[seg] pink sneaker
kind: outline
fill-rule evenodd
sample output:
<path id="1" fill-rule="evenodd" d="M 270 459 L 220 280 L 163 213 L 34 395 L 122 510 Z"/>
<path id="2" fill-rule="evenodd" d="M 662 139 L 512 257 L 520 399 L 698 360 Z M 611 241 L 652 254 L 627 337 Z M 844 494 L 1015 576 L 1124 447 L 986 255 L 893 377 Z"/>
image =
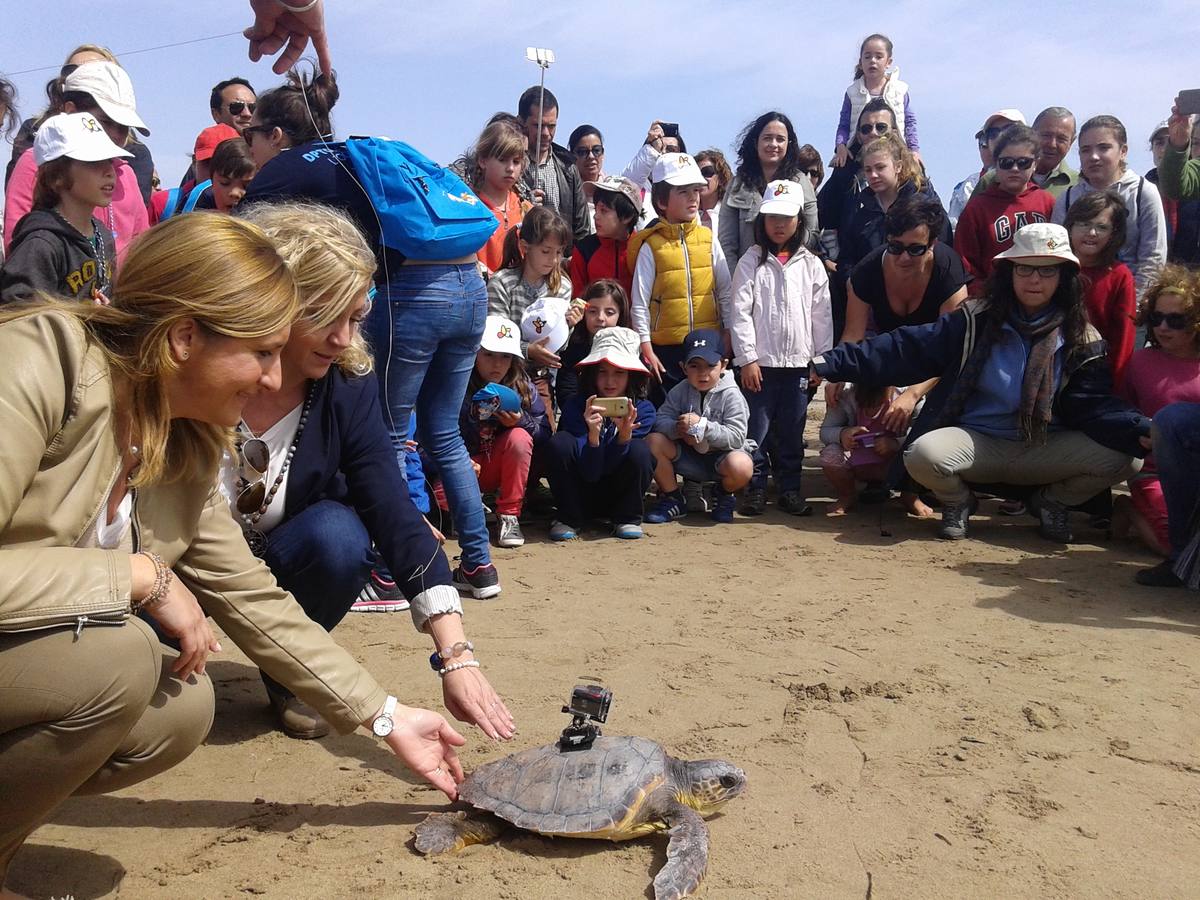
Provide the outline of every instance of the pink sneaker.
<path id="1" fill-rule="evenodd" d="M 351 607 L 350 612 L 398 612 L 410 609 L 409 602 L 398 588 L 395 582 L 381 576 L 378 572 L 373 570 L 369 578 Z"/>

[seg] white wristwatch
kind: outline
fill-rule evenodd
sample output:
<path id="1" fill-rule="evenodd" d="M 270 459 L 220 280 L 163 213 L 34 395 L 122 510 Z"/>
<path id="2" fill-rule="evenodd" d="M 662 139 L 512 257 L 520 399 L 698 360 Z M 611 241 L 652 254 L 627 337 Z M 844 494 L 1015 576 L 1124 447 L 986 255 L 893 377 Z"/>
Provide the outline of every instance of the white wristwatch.
<path id="1" fill-rule="evenodd" d="M 397 698 L 393 696 L 388 696 L 382 711 L 372 722 L 372 730 L 375 735 L 381 738 L 385 738 L 393 731 L 394 725 L 392 715 L 397 705 Z"/>

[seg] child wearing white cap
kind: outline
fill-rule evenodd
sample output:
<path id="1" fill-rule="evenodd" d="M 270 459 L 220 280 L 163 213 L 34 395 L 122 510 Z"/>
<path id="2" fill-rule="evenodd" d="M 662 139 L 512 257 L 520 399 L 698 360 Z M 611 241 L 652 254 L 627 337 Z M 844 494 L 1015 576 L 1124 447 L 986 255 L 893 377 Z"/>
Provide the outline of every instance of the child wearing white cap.
<path id="1" fill-rule="evenodd" d="M 511 320 L 492 315 L 487 317 L 483 336 L 460 413 L 460 426 L 467 449 L 477 467 L 481 493 L 497 492 L 496 510 L 499 523 L 497 543 L 500 547 L 520 547 L 525 542 L 519 523 L 534 450 L 550 437 L 550 428 L 544 403 L 528 375 L 521 350 L 520 327 Z M 520 410 L 491 410 L 474 401 L 476 393 L 492 383 L 513 390 L 520 399 Z"/>
<path id="2" fill-rule="evenodd" d="M 33 200 L 35 208 L 15 225 L 11 249 L 0 279 L 0 299 L 6 302 L 30 298 L 38 291 L 107 304 L 115 267 L 116 246 L 112 232 L 92 214 L 95 208 L 106 208 L 111 202 L 116 180 L 114 160 L 132 155 L 114 144 L 91 113 L 64 113 L 49 118 L 38 131 L 33 149 L 38 168 Z"/>
<path id="3" fill-rule="evenodd" d="M 801 184 L 788 180 L 775 180 L 767 185 L 755 223 L 756 244 L 741 257 L 734 275 L 729 327 L 740 383 L 749 407 L 748 436 L 758 445 L 754 452 L 754 474 L 741 505 L 743 515 L 761 515 L 765 510 L 769 463 L 764 447 L 770 437 L 774 445 L 774 475 L 781 510 L 797 516 L 812 513 L 800 490 L 811 359 L 834 346 L 833 321 L 828 277 L 823 263 L 805 247 L 806 234 L 803 218 L 804 195 Z"/>
<path id="4" fill-rule="evenodd" d="M 633 323 L 641 342 L 641 353 L 652 374 L 660 381 L 662 396 L 682 380 L 683 340 L 694 329 L 722 329 L 731 293 L 731 276 L 721 247 L 711 231 L 696 221 L 701 190 L 707 183 L 694 159 L 686 153 L 664 153 L 656 160 L 651 175 L 651 198 L 659 218 L 658 222 L 632 235 L 627 250 L 630 267 L 634 271 L 631 298 Z"/>

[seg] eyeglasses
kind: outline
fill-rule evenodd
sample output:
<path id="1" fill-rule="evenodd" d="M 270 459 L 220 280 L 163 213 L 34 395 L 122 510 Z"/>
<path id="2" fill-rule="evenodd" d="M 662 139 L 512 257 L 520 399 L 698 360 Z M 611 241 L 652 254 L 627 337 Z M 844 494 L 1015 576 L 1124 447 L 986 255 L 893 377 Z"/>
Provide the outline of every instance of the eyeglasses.
<path id="1" fill-rule="evenodd" d="M 1189 328 L 1189 323 L 1186 315 L 1182 313 L 1165 313 L 1154 311 L 1149 313 L 1147 318 L 1148 324 L 1152 327 L 1158 327 L 1164 324 L 1168 329 L 1175 330 L 1185 330 Z"/>
<path id="2" fill-rule="evenodd" d="M 1099 235 L 1109 234 L 1112 230 L 1112 226 L 1105 223 L 1080 221 L 1073 223 L 1071 227 L 1083 233 L 1093 232 Z"/>
<path id="3" fill-rule="evenodd" d="M 235 116 L 242 114 L 244 110 L 248 110 L 252 115 L 255 111 L 256 107 L 256 102 L 233 101 L 228 104 L 227 108 L 230 114 Z"/>
<path id="4" fill-rule="evenodd" d="M 1015 167 L 1021 171 L 1025 171 L 1029 169 L 1034 165 L 1035 159 L 1027 156 L 1019 157 L 1000 156 L 996 161 L 999 169 L 1008 171 Z"/>
<path id="5" fill-rule="evenodd" d="M 240 462 L 243 472 L 243 477 L 247 483 L 236 498 L 236 506 L 239 512 L 247 515 L 255 513 L 261 508 L 267 493 L 266 477 L 269 469 L 270 453 L 268 446 L 262 439 L 252 438 L 241 443 L 238 449 Z M 245 477 L 247 471 L 254 475 L 253 479 Z"/>
<path id="6" fill-rule="evenodd" d="M 603 156 L 605 151 L 603 145 L 597 145 L 590 147 L 576 147 L 573 152 L 577 159 L 582 160 L 586 159 L 589 155 L 597 159 Z"/>
<path id="7" fill-rule="evenodd" d="M 1014 267 L 1014 273 L 1019 276 L 1024 277 L 1030 277 L 1036 274 L 1043 280 L 1047 280 L 1058 274 L 1060 266 L 1058 264 L 1042 266 L 1037 266 L 1025 264 L 1016 264 Z"/>
<path id="8" fill-rule="evenodd" d="M 72 73 L 79 68 L 79 64 L 64 64 L 60 70 L 60 79 L 65 79 Z"/>
<path id="9" fill-rule="evenodd" d="M 715 166 L 707 165 L 700 168 L 701 175 L 706 179 L 714 177 L 717 173 Z"/>
<path id="10" fill-rule="evenodd" d="M 983 134 L 984 142 L 989 143 L 1000 135 L 1008 126 L 993 126 L 986 129 Z"/>
<path id="11" fill-rule="evenodd" d="M 813 179 L 820 179 L 822 176 L 822 172 L 816 169 L 801 169 L 801 173 Z"/>
<path id="12" fill-rule="evenodd" d="M 262 125 L 248 125 L 242 129 L 242 135 L 243 139 L 247 144 L 251 143 L 254 134 L 259 133 L 266 135 L 273 129 Z"/>
<path id="13" fill-rule="evenodd" d="M 914 257 L 920 257 L 926 254 L 930 246 L 930 243 L 920 244 L 912 244 L 906 245 L 896 241 L 886 241 L 886 252 L 894 256 L 900 256 L 904 254 Z"/>
<path id="14" fill-rule="evenodd" d="M 859 133 L 867 137 L 873 133 L 880 135 L 886 134 L 891 130 L 891 126 L 885 122 L 872 123 L 864 124 L 859 127 Z"/>

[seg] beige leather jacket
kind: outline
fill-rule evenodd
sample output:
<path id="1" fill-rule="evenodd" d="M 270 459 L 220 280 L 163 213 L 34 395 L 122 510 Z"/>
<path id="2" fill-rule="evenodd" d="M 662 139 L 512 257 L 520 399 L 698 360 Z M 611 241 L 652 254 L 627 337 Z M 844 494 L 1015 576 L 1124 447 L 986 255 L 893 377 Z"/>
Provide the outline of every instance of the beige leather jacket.
<path id="1" fill-rule="evenodd" d="M 47 312 L 0 325 L 0 633 L 62 627 L 120 627 L 130 615 L 131 569 L 127 552 L 75 547 L 101 514 L 120 468 L 112 422 L 112 386 L 106 360 L 77 321 L 61 313 Z M 381 708 L 387 696 L 374 679 L 279 587 L 265 564 L 251 555 L 228 508 L 215 489 L 215 476 L 209 483 L 178 483 L 137 490 L 133 507 L 134 547 L 158 553 L 195 594 L 204 610 L 256 664 L 311 705 L 343 732 L 351 731 Z"/>

